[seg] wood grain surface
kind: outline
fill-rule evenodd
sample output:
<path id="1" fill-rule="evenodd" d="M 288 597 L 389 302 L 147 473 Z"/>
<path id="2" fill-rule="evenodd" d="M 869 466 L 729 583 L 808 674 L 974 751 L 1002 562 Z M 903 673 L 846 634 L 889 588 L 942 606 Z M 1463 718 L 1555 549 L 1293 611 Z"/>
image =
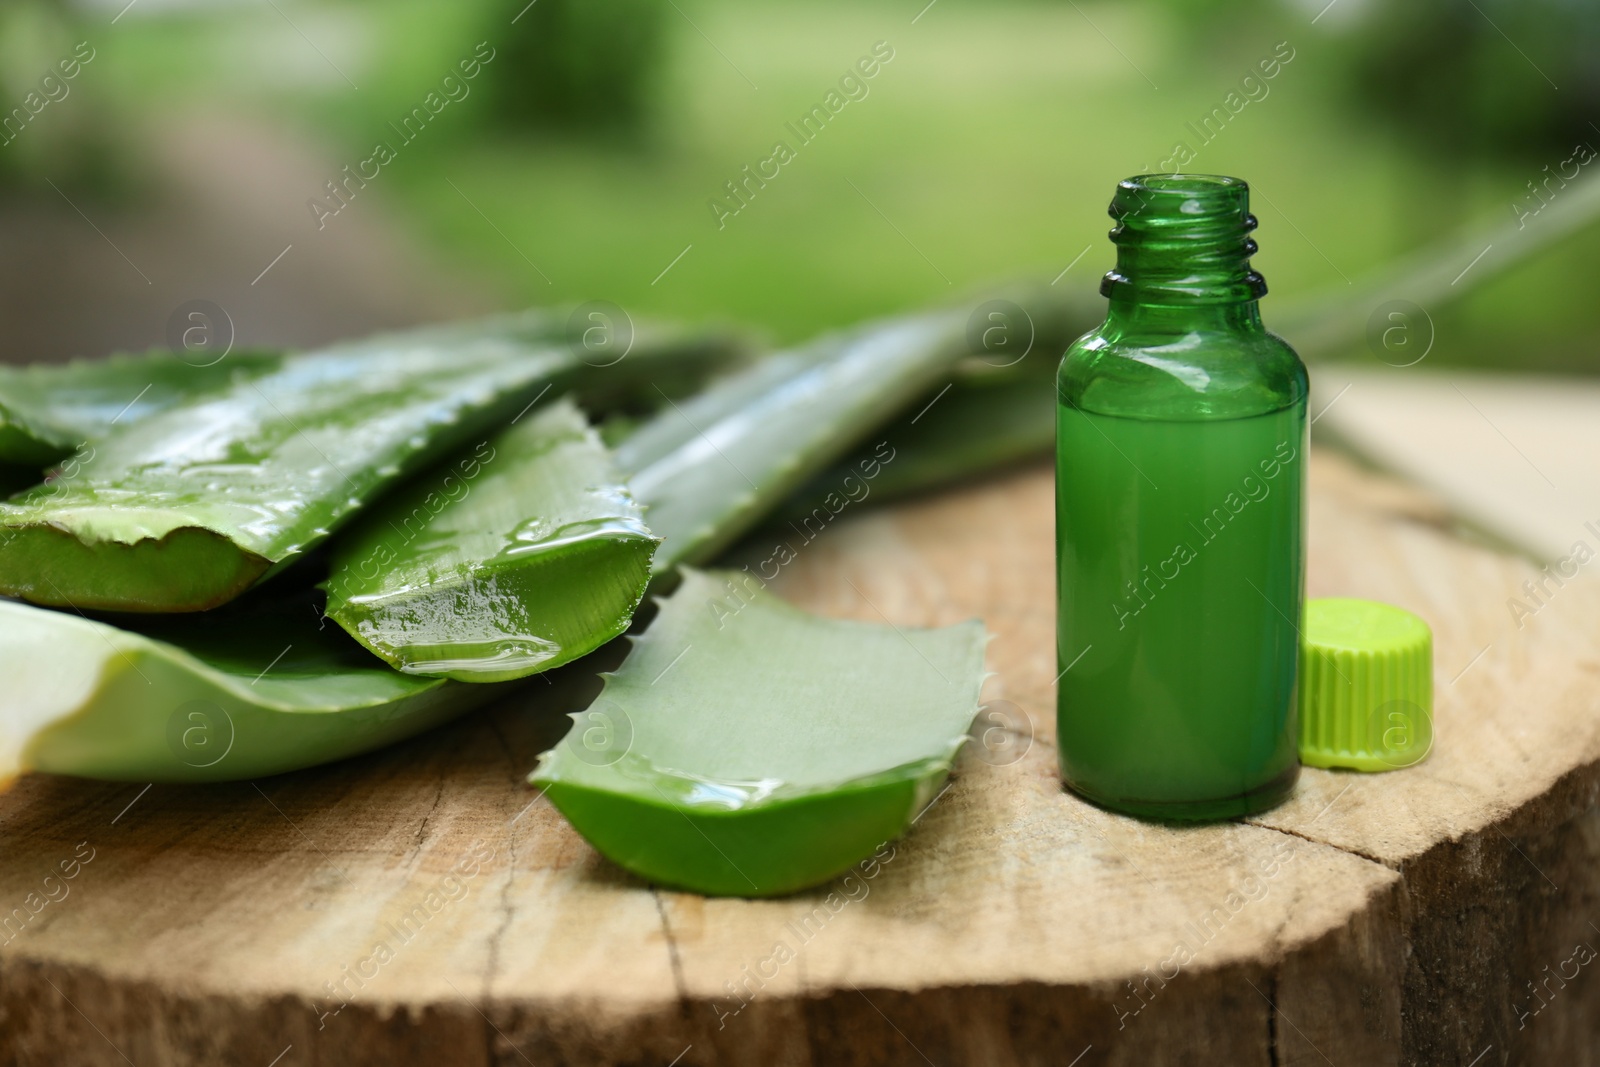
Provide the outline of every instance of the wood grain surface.
<path id="1" fill-rule="evenodd" d="M 1600 1060 L 1594 950 L 1600 947 L 1600 585 L 1585 575 L 1562 585 L 1531 618 L 1507 610 L 1533 563 L 1460 536 L 1440 501 L 1328 453 L 1313 452 L 1309 592 L 1381 598 L 1420 613 L 1436 630 L 1436 750 L 1420 767 L 1376 776 L 1307 769 L 1294 799 L 1262 818 L 1180 830 L 1105 813 L 1061 791 L 1053 746 L 1053 561 L 1051 472 L 1038 466 L 901 506 L 847 512 L 785 570 L 778 591 L 816 613 L 911 626 L 982 617 L 991 629 L 989 696 L 1015 708 L 1013 743 L 967 750 L 948 789 L 904 838 L 855 875 L 796 897 L 754 902 L 655 890 L 601 860 L 523 780 L 537 756 L 567 729 L 571 688 L 537 682 L 490 711 L 376 755 L 260 782 L 202 788 L 108 785 L 35 775 L 1 798 L 0 929 L 0 1062 L 34 1064 L 534 1064 L 699 1065 L 980 1064 L 1009 1065 L 1592 1064 Z"/>

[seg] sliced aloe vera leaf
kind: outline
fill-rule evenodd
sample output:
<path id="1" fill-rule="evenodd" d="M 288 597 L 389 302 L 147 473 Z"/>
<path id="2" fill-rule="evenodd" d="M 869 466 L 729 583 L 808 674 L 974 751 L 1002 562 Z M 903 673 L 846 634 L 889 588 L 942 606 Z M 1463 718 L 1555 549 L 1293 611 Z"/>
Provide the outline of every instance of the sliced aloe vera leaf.
<path id="1" fill-rule="evenodd" d="M 647 506 L 647 523 L 664 541 L 656 557 L 656 571 L 707 561 L 737 539 L 798 486 L 942 378 L 966 352 L 960 314 L 942 312 L 876 324 L 845 335 L 825 338 L 803 349 L 773 355 L 684 402 L 672 404 L 618 445 L 616 457 L 636 497 Z"/>
<path id="2" fill-rule="evenodd" d="M 577 412 L 551 416 L 550 427 L 570 441 L 562 455 L 543 455 L 542 429 L 521 428 L 507 435 L 507 457 L 483 475 L 488 484 L 468 489 L 454 502 L 442 492 L 451 471 L 421 477 L 413 490 L 378 509 L 335 546 L 327 612 L 359 640 L 400 670 L 471 680 L 500 680 L 554 667 L 599 646 L 625 629 L 642 593 L 649 536 L 668 538 L 653 561 L 658 572 L 710 558 L 755 523 L 797 484 L 948 371 L 965 352 L 956 315 L 941 313 L 874 326 L 767 359 L 681 403 L 669 400 L 660 413 L 627 436 L 616 453 L 636 496 L 650 506 L 645 532 L 632 503 L 610 485 L 616 481 L 592 432 L 577 433 Z M 577 526 L 583 534 L 534 548 L 517 543 L 532 522 L 541 530 Z M 457 461 L 462 470 L 478 466 L 469 455 Z"/>
<path id="3" fill-rule="evenodd" d="M 602 442 L 573 402 L 563 400 L 536 410 L 485 443 L 379 502 L 331 546 L 327 614 L 366 647 L 402 672 L 472 681 L 503 681 L 550 669 L 589 652 L 624 631 L 645 592 L 657 539 L 644 525 L 642 510 L 625 489 Z"/>
<path id="4" fill-rule="evenodd" d="M 384 489 L 513 416 L 548 389 L 604 375 L 637 380 L 703 346 L 726 348 L 716 341 L 637 343 L 627 359 L 598 369 L 589 351 L 561 340 L 540 340 L 551 331 L 550 315 L 531 314 L 394 335 L 285 358 L 277 368 L 132 422 L 113 425 L 75 460 L 70 476 L 62 473 L 0 504 L 0 591 L 47 605 L 133 612 L 199 611 L 225 602 L 318 543 Z"/>
<path id="5" fill-rule="evenodd" d="M 632 649 L 564 741 L 543 755 L 531 779 L 594 847 L 619 865 L 652 882 L 718 895 L 769 896 L 800 890 L 835 876 L 902 833 L 937 793 L 978 709 L 986 635 L 978 621 L 928 631 L 822 619 L 801 612 L 758 588 L 746 575 L 684 571 L 682 583 Z"/>
<path id="6" fill-rule="evenodd" d="M 137 354 L 117 354 L 103 360 L 75 360 L 67 363 L 0 367 L 0 462 L 41 468 L 59 460 L 116 424 L 132 423 L 243 379 L 257 377 L 277 367 L 284 356 L 277 352 L 242 350 L 202 364 L 164 349 Z"/>
<path id="7" fill-rule="evenodd" d="M 372 750 L 435 726 L 500 695 L 504 687 L 464 685 L 403 675 L 380 663 L 337 628 L 320 622 L 309 600 L 258 609 L 225 609 L 220 616 L 156 619 L 145 633 L 72 614 L 0 600 L 0 671 L 7 679 L 4 713 L 0 718 L 0 781 L 29 770 L 124 781 L 200 782 L 248 779 L 311 766 Z"/>

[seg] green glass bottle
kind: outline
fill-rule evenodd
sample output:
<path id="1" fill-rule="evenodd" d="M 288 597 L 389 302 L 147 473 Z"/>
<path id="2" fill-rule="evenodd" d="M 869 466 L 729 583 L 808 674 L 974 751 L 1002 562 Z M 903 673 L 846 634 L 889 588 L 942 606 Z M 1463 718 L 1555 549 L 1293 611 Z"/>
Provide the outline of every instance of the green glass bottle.
<path id="1" fill-rule="evenodd" d="M 1249 264 L 1256 247 L 1246 182 L 1217 175 L 1148 175 L 1121 181 L 1110 206 L 1118 262 L 1101 284 L 1110 305 L 1106 322 L 1068 348 L 1057 377 L 1058 742 L 1063 779 L 1076 792 L 1105 807 L 1156 819 L 1219 819 L 1265 810 L 1286 798 L 1298 777 L 1295 690 L 1304 583 L 1304 468 L 1308 379 L 1293 349 L 1263 328 L 1258 303 L 1266 284 Z"/>

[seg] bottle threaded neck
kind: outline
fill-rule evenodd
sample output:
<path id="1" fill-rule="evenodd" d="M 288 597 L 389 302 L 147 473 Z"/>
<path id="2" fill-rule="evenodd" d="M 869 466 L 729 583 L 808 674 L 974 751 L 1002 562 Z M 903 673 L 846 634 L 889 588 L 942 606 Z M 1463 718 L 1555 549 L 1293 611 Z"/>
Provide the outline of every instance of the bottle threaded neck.
<path id="1" fill-rule="evenodd" d="M 1249 210 L 1249 185 L 1242 180 L 1225 176 L 1194 174 L 1139 175 L 1119 182 L 1108 212 L 1117 224 L 1109 234 L 1117 249 L 1117 264 L 1103 279 L 1100 293 L 1115 300 L 1181 306 L 1239 303 L 1258 299 L 1267 292 L 1265 280 L 1249 264 L 1258 247 L 1250 235 L 1258 223 Z"/>

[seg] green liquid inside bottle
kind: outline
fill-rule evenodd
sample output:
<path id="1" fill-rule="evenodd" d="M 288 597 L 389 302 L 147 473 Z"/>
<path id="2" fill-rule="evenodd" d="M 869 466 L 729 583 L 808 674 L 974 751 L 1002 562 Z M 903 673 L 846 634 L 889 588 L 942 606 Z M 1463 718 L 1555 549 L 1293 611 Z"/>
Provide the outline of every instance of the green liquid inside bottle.
<path id="1" fill-rule="evenodd" d="M 1111 300 L 1107 322 L 1068 349 L 1058 377 L 1058 740 L 1063 777 L 1069 787 L 1103 806 L 1155 819 L 1215 819 L 1264 810 L 1288 796 L 1298 776 L 1294 701 L 1304 581 L 1304 469 L 1307 380 L 1297 355 L 1261 325 L 1257 301 L 1266 286 L 1248 264 L 1254 250 L 1247 186 L 1236 179 L 1176 174 L 1123 181 L 1112 205 L 1119 262 L 1102 287 Z"/>

